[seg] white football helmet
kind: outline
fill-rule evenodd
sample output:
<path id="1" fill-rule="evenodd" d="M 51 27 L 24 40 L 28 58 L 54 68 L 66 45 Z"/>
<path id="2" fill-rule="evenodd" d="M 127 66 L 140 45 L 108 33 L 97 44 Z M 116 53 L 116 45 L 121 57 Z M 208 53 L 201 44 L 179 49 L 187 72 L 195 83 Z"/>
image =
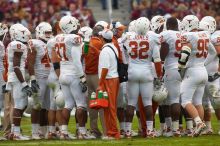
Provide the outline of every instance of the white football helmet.
<path id="1" fill-rule="evenodd" d="M 15 40 L 25 43 L 29 41 L 31 38 L 31 33 L 30 32 L 26 27 L 22 26 L 17 26 L 12 33 L 12 39 Z"/>
<path id="2" fill-rule="evenodd" d="M 203 17 L 199 24 L 199 29 L 207 31 L 212 34 L 213 33 L 215 32 L 216 28 L 216 20 L 211 16 L 206 16 L 204 17 Z"/>
<path id="3" fill-rule="evenodd" d="M 128 31 L 131 32 L 136 32 L 135 24 L 136 20 L 134 20 L 130 22 L 128 27 Z"/>
<path id="4" fill-rule="evenodd" d="M 11 26 L 9 30 L 9 33 L 12 40 L 14 40 L 14 39 L 13 35 L 16 29 L 21 27 L 25 27 L 21 24 L 19 23 L 18 23 L 11 25 Z"/>
<path id="5" fill-rule="evenodd" d="M 81 28 L 80 28 L 78 32 L 78 34 L 79 34 L 84 37 L 84 41 L 86 42 L 90 42 L 89 41 L 92 35 L 92 31 L 93 31 L 90 27 L 86 26 L 85 26 Z"/>
<path id="6" fill-rule="evenodd" d="M 95 26 L 99 25 L 103 27 L 105 29 L 109 28 L 108 27 L 108 23 L 104 21 L 98 21 L 95 25 Z"/>
<path id="7" fill-rule="evenodd" d="M 63 92 L 60 90 L 59 90 L 56 95 L 55 98 L 55 102 L 58 108 L 62 109 L 63 107 L 64 109 L 65 104 Z"/>
<path id="8" fill-rule="evenodd" d="M 150 29 L 150 20 L 149 22 L 148 18 L 144 17 L 139 17 L 141 18 L 138 18 L 135 22 L 136 33 L 140 35 L 145 35 Z"/>
<path id="9" fill-rule="evenodd" d="M 41 22 L 36 28 L 35 30 L 36 34 L 36 38 L 38 39 L 42 39 L 46 41 L 48 41 L 52 36 L 52 27 L 49 23 L 45 22 Z"/>
<path id="10" fill-rule="evenodd" d="M 153 99 L 154 101 L 160 103 L 166 99 L 168 94 L 168 92 L 166 88 L 165 88 L 163 84 L 160 88 L 156 88 L 154 92 Z"/>
<path id="11" fill-rule="evenodd" d="M 6 24 L 0 23 L 0 36 L 4 35 L 8 32 L 8 28 Z"/>
<path id="12" fill-rule="evenodd" d="M 194 29 L 198 29 L 199 27 L 199 20 L 196 16 L 192 15 L 188 15 L 184 17 L 181 23 L 181 24 L 184 28 L 184 31 L 189 32 Z"/>
<path id="13" fill-rule="evenodd" d="M 152 31 L 154 31 L 154 32 L 162 26 L 164 25 L 166 20 L 165 20 L 164 16 L 156 15 L 158 16 L 154 16 L 151 20 L 151 25 L 150 26 Z"/>
<path id="14" fill-rule="evenodd" d="M 79 20 L 72 16 L 67 15 L 67 16 L 62 17 L 59 23 L 59 25 L 60 27 L 63 32 L 63 33 L 68 34 L 69 34 L 73 31 L 77 30 L 78 28 L 78 26 L 80 26 Z"/>

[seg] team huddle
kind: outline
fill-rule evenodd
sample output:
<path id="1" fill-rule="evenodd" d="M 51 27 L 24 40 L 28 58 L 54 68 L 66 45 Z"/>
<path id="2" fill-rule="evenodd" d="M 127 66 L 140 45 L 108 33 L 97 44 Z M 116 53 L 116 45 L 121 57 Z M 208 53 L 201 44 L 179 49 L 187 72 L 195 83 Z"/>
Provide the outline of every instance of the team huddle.
<path id="1" fill-rule="evenodd" d="M 0 70 L 2 74 L 1 81 L 2 88 L 1 97 L 5 94 L 11 94 L 13 101 L 13 108 L 10 132 L 5 138 L 10 140 L 53 139 L 69 140 L 74 139 L 94 139 L 98 138 L 109 139 L 130 138 L 139 134 L 145 137 L 150 138 L 161 136 L 172 137 L 178 137 L 185 136 L 196 137 L 202 134 L 212 134 L 211 119 L 211 107 L 214 108 L 216 116 L 220 123 L 219 65 L 220 49 L 220 31 L 216 31 L 216 20 L 210 16 L 203 17 L 201 21 L 194 15 L 186 15 L 182 21 L 172 17 L 166 19 L 162 16 L 154 16 L 150 21 L 145 16 L 130 22 L 126 33 L 126 27 L 119 22 L 108 23 L 104 21 L 98 21 L 93 29 L 87 26 L 80 27 L 79 20 L 71 16 L 63 16 L 60 21 L 56 23 L 53 31 L 51 24 L 42 21 L 35 29 L 35 39 L 32 38 L 29 30 L 21 24 L 14 24 L 8 29 L 7 25 L 0 23 L 0 34 L 1 40 L 0 44 L 1 58 Z M 105 109 L 92 109 L 89 104 L 89 100 L 93 92 L 106 91 L 109 97 L 109 106 Z M 20 128 L 22 116 L 25 111 L 30 112 L 32 129 L 31 136 L 23 136 Z M 129 80 L 119 83 L 118 62 L 128 65 L 127 74 Z M 75 109 L 76 135 L 69 134 L 68 125 L 73 107 Z M 132 122 L 135 112 L 139 122 L 138 134 L 132 130 Z M 160 124 L 160 130 L 156 132 L 154 119 L 157 108 L 159 112 Z M 7 33 L 9 33 L 11 41 L 6 47 L 3 43 Z M 97 121 L 99 115 L 102 126 L 102 132 L 98 129 Z M 86 129 L 88 114 L 90 119 L 90 131 Z M 182 126 L 182 114 L 186 121 L 186 130 Z M 116 127 L 119 120 L 120 130 Z"/>

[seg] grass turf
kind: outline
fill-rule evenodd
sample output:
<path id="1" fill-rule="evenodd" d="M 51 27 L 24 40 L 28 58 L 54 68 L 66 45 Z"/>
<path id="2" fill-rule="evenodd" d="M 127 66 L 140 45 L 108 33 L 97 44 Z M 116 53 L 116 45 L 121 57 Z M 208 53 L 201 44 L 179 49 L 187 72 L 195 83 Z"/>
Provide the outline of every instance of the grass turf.
<path id="1" fill-rule="evenodd" d="M 125 139 L 110 141 L 100 140 L 74 140 L 70 141 L 52 140 L 40 140 L 38 141 L 34 140 L 28 141 L 0 141 L 0 146 L 56 146 L 60 145 L 65 146 L 71 145 L 90 146 L 220 146 L 220 137 L 218 134 L 217 136 L 218 128 L 218 123 L 214 115 L 213 116 L 212 121 L 212 125 L 214 129 L 214 134 L 212 135 L 206 136 L 202 136 L 195 138 L 186 137 L 176 138 L 167 138 L 163 137 L 151 139 L 147 139 L 139 137 L 137 137 L 130 139 Z M 24 134 L 26 135 L 30 135 L 31 131 L 31 129 L 30 118 L 23 118 L 22 121 L 22 129 Z M 75 131 L 75 123 L 73 118 L 71 118 L 69 127 L 69 131 L 72 133 L 76 132 Z M 133 123 L 133 129 L 136 130 L 138 129 L 138 123 L 136 118 L 134 118 Z M 158 116 L 156 117 L 156 121 L 157 129 L 159 125 Z"/>

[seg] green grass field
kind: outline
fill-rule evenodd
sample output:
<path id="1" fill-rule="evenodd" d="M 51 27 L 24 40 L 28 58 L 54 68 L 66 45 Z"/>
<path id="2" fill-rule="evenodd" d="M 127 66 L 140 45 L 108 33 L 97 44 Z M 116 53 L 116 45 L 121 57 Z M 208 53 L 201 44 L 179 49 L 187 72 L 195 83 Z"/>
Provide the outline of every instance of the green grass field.
<path id="1" fill-rule="evenodd" d="M 151 139 L 147 139 L 139 137 L 134 138 L 130 139 L 124 139 L 111 141 L 101 140 L 102 139 L 96 140 L 77 140 L 67 141 L 55 140 L 25 141 L 0 141 L 0 146 L 56 146 L 60 145 L 65 146 L 75 145 L 86 146 L 220 146 L 220 137 L 217 133 L 218 129 L 218 124 L 216 119 L 213 114 L 213 116 L 212 125 L 214 129 L 215 130 L 213 135 L 206 136 L 202 136 L 195 138 L 184 137 L 178 138 L 165 138 L 163 137 Z M 31 129 L 30 118 L 23 118 L 22 123 L 22 129 L 24 134 L 26 135 L 30 135 L 31 131 Z M 73 117 L 70 121 L 69 130 L 72 133 L 76 132 L 75 131 L 75 123 Z M 133 130 L 137 130 L 138 126 L 137 119 L 135 118 L 133 122 Z M 159 127 L 158 117 L 156 117 L 156 123 L 158 129 L 158 125 Z"/>

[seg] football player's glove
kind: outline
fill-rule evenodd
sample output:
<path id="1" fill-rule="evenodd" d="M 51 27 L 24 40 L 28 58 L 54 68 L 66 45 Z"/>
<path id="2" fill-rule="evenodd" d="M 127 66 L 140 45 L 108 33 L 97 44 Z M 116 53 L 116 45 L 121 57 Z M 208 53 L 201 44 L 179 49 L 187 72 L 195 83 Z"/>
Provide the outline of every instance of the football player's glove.
<path id="1" fill-rule="evenodd" d="M 8 92 L 8 90 L 6 90 L 6 84 L 2 86 L 2 92 L 3 94 Z"/>
<path id="2" fill-rule="evenodd" d="M 31 87 L 33 92 L 36 93 L 37 93 L 40 88 L 36 80 L 31 80 Z"/>
<path id="3" fill-rule="evenodd" d="M 159 78 L 154 78 L 154 88 L 157 89 L 161 88 L 162 82 Z"/>
<path id="4" fill-rule="evenodd" d="M 213 82 L 214 81 L 220 77 L 220 72 L 215 73 L 214 75 L 210 75 L 208 76 L 208 80 L 209 82 Z"/>
<path id="5" fill-rule="evenodd" d="M 84 94 L 87 90 L 86 77 L 84 75 L 80 77 L 80 83 L 79 83 L 82 89 L 82 91 Z"/>
<path id="6" fill-rule="evenodd" d="M 22 88 L 22 90 L 23 96 L 28 97 L 29 95 L 29 98 L 32 94 L 32 88 L 30 86 L 26 85 L 26 86 Z"/>

